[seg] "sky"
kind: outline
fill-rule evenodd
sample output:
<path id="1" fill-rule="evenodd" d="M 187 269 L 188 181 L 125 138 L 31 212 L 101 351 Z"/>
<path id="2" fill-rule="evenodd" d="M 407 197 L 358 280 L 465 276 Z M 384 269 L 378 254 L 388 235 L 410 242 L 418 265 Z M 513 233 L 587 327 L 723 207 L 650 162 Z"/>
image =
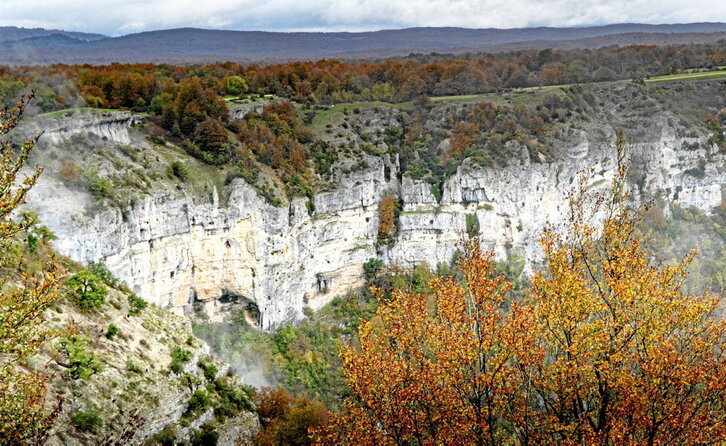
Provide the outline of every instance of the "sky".
<path id="1" fill-rule="evenodd" d="M 617 23 L 653 23 L 726 22 L 726 1 L 720 0 L 418 0 L 0 0 L 0 25 L 57 29 L 100 33 L 114 36 L 157 29 L 192 27 L 217 29 L 283 31 L 362 31 L 420 26 L 452 26 L 472 28 L 507 28 L 545 26 L 571 27 Z"/>

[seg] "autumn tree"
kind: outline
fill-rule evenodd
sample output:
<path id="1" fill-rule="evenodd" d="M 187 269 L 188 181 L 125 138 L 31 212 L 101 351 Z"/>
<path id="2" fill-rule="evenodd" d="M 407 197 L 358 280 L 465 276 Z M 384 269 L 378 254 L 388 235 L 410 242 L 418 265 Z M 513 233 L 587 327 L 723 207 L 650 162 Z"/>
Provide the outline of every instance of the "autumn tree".
<path id="1" fill-rule="evenodd" d="M 291 395 L 283 388 L 264 388 L 257 391 L 254 396 L 254 403 L 262 425 L 261 429 L 252 440 L 254 445 L 259 446 L 294 445 L 310 445 L 310 440 L 307 433 L 310 427 L 316 427 L 326 423 L 328 419 L 327 411 L 322 403 L 303 397 L 296 397 Z"/>
<path id="2" fill-rule="evenodd" d="M 28 358 L 38 352 L 52 332 L 41 324 L 42 313 L 58 298 L 55 289 L 61 277 L 60 268 L 53 259 L 47 260 L 42 271 L 32 274 L 18 269 L 17 265 L 9 264 L 7 257 L 15 238 L 34 224 L 33 218 L 18 217 L 18 209 L 28 192 L 35 184 L 43 169 L 37 168 L 20 179 L 19 175 L 37 141 L 37 136 L 25 142 L 18 147 L 6 140 L 0 143 L 0 437 L 5 444 L 18 444 L 37 438 L 48 428 L 54 416 L 47 414 L 45 403 L 45 378 L 39 373 L 27 371 L 23 366 Z M 0 136 L 5 136 L 16 126 L 32 96 L 21 99 L 13 109 L 0 110 Z"/>
<path id="3" fill-rule="evenodd" d="M 492 255 L 482 251 L 477 240 L 468 243 L 459 264 L 464 276 L 463 284 L 446 277 L 431 281 L 431 295 L 397 291 L 381 302 L 375 318 L 360 325 L 359 346 L 342 348 L 345 375 L 353 393 L 341 414 L 334 414 L 327 428 L 314 430 L 313 436 L 319 444 L 607 444 L 711 444 L 726 441 L 726 365 L 723 358 L 726 323 L 713 315 L 719 301 L 715 295 L 691 293 L 684 288 L 690 256 L 677 266 L 660 266 L 644 251 L 637 230 L 641 213 L 629 210 L 622 138 L 618 138 L 617 175 L 608 194 L 594 194 L 585 174 L 570 199 L 571 216 L 565 231 L 546 231 L 541 238 L 547 266 L 533 277 L 532 291 L 519 302 L 505 299 L 510 286 L 502 276 L 493 277 Z"/>
<path id="4" fill-rule="evenodd" d="M 608 195 L 591 194 L 585 176 L 570 198 L 571 217 L 566 234 L 545 232 L 542 241 L 547 260 L 547 269 L 535 275 L 530 306 L 534 316 L 535 341 L 530 347 L 536 360 L 517 360 L 518 367 L 528 380 L 531 411 L 521 424 L 531 442 L 563 442 L 573 444 L 710 444 L 726 440 L 726 364 L 724 356 L 726 321 L 714 317 L 720 296 L 692 293 L 684 287 L 693 253 L 674 266 L 664 266 L 654 262 L 644 249 L 637 230 L 643 212 L 629 210 L 625 185 L 626 173 L 622 135 L 618 135 L 618 173 Z M 599 216 L 603 219 L 601 230 L 591 220 Z"/>
<path id="5" fill-rule="evenodd" d="M 218 157 L 224 158 L 225 153 L 228 142 L 227 132 L 223 124 L 217 119 L 209 118 L 198 124 L 194 133 L 194 142 L 199 146 L 202 151 Z"/>
<path id="6" fill-rule="evenodd" d="M 389 242 L 394 235 L 396 227 L 395 227 L 399 209 L 399 203 L 397 199 L 390 195 L 388 195 L 383 198 L 379 204 L 379 214 L 378 239 L 382 242 Z"/>

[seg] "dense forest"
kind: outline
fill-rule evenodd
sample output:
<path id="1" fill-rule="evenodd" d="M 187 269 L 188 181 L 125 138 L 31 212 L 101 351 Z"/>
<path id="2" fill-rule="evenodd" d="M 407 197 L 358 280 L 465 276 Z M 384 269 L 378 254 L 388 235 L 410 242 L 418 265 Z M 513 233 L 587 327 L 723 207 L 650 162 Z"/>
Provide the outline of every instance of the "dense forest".
<path id="1" fill-rule="evenodd" d="M 25 87 L 38 89 L 37 106 L 44 112 L 71 107 L 127 108 L 140 112 L 160 113 L 165 104 L 174 99 L 182 89 L 183 82 L 198 77 L 202 86 L 217 95 L 268 94 L 297 101 L 316 103 L 330 103 L 369 100 L 393 102 L 406 101 L 424 94 L 430 96 L 476 94 L 515 88 L 638 78 L 677 73 L 687 69 L 720 67 L 726 64 L 726 52 L 722 43 L 666 47 L 650 46 L 608 47 L 595 50 L 543 51 L 520 51 L 492 54 L 438 55 L 412 55 L 405 59 L 362 62 L 345 62 L 330 60 L 273 65 L 241 65 L 231 62 L 206 65 L 179 66 L 146 64 L 113 64 L 105 66 L 92 66 L 8 67 L 0 68 L 0 99 L 9 106 Z"/>

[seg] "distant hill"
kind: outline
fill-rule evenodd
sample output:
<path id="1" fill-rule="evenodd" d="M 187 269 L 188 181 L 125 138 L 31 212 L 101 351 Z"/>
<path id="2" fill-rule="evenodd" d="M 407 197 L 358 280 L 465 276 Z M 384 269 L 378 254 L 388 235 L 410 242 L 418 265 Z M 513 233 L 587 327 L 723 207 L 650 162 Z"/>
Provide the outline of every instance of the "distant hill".
<path id="1" fill-rule="evenodd" d="M 111 38 L 99 35 L 45 30 L 31 30 L 19 28 L 0 28 L 0 40 L 5 42 L 0 49 L 0 64 L 18 64 L 148 62 L 194 63 L 228 60 L 247 62 L 264 62 L 334 58 L 356 58 L 389 57 L 432 52 L 455 53 L 470 51 L 502 51 L 514 49 L 569 48 L 594 48 L 611 45 L 703 43 L 726 39 L 726 23 L 693 23 L 668 25 L 622 24 L 576 28 L 470 29 L 460 28 L 414 28 L 355 33 L 293 33 L 209 30 L 185 28 L 146 32 Z"/>
<path id="2" fill-rule="evenodd" d="M 56 36 L 63 36 L 75 39 L 79 41 L 89 41 L 107 38 L 107 36 L 100 34 L 96 34 L 77 32 L 72 32 L 57 30 L 49 30 L 41 28 L 35 28 L 31 29 L 27 28 L 22 28 L 11 26 L 0 26 L 0 42 L 18 41 L 28 39 L 49 37 Z"/>

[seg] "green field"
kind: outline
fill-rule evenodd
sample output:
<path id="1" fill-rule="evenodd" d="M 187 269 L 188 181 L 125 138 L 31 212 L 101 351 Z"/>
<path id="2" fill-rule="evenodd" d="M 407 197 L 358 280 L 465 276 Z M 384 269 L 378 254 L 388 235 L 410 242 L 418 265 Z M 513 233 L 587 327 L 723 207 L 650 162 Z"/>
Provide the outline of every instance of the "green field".
<path id="1" fill-rule="evenodd" d="M 271 94 L 267 94 L 262 97 L 258 95 L 254 94 L 255 95 L 245 95 L 245 97 L 242 97 L 234 95 L 226 95 L 222 97 L 227 103 L 241 105 L 260 103 L 264 103 L 275 100 L 279 98 Z"/>
<path id="2" fill-rule="evenodd" d="M 726 70 L 719 70 L 715 71 L 706 71 L 685 73 L 669 75 L 659 76 L 644 80 L 647 83 L 670 81 L 689 80 L 714 79 L 726 78 Z"/>

